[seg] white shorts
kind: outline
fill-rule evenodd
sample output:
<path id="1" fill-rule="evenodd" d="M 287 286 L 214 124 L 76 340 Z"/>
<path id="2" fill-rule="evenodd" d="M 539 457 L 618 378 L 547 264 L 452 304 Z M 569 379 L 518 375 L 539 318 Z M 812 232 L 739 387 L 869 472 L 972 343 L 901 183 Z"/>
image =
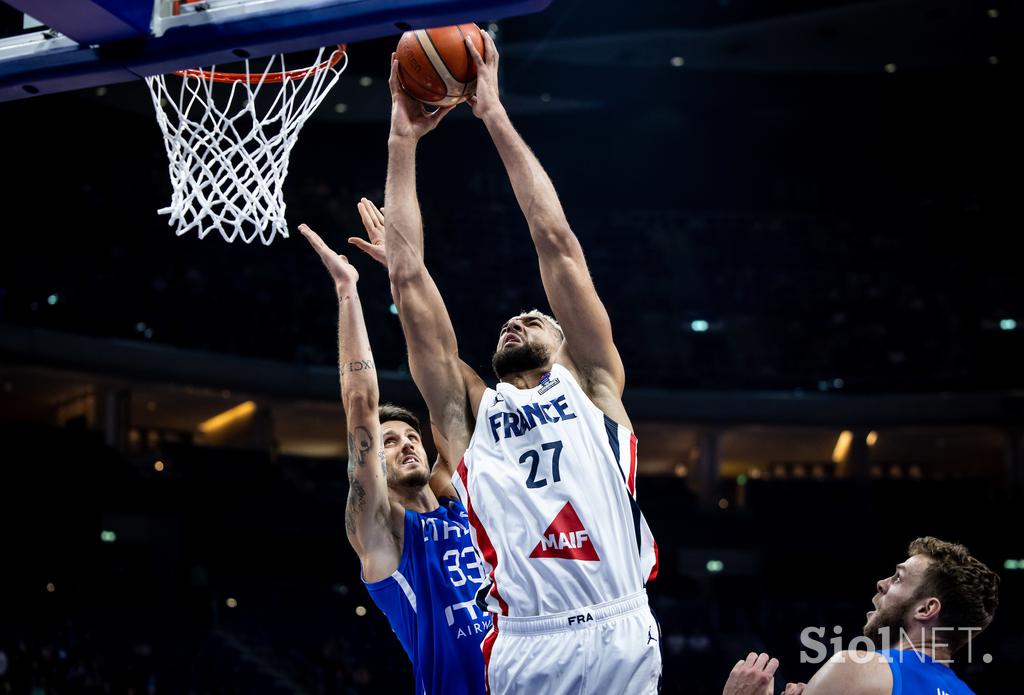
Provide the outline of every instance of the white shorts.
<path id="1" fill-rule="evenodd" d="M 494 695 L 518 694 L 527 695 L 570 695 L 651 694 L 658 693 L 662 668 L 659 627 L 648 605 L 646 590 L 614 601 L 552 615 L 524 618 L 495 616 L 492 627 L 482 643 L 488 692 Z"/>

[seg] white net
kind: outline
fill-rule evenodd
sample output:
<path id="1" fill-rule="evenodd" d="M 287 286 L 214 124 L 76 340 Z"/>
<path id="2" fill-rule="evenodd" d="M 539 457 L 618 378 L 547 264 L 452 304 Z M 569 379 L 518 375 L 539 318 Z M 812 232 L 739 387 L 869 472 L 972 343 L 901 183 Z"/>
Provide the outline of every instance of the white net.
<path id="1" fill-rule="evenodd" d="M 216 229 L 228 243 L 239 237 L 248 244 L 257 238 L 267 245 L 278 235 L 288 237 L 283 187 L 288 170 L 290 152 L 303 125 L 332 88 L 347 65 L 347 55 L 338 55 L 339 48 L 325 61 L 325 49 L 321 49 L 313 67 L 287 72 L 283 55 L 272 56 L 263 70 L 251 74 L 249 60 L 245 60 L 245 72 L 231 74 L 235 79 L 224 79 L 224 73 L 194 70 L 168 76 L 161 75 L 147 78 L 167 152 L 172 190 L 171 204 L 158 212 L 170 215 L 169 222 L 179 236 L 195 229 L 201 239 Z"/>

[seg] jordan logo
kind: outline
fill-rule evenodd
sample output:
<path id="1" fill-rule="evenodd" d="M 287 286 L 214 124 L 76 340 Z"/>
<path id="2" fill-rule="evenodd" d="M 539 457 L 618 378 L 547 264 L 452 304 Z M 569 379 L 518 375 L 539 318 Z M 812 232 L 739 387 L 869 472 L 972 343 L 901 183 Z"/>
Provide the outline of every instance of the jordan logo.
<path id="1" fill-rule="evenodd" d="M 588 532 L 579 518 L 571 503 L 567 502 L 544 533 L 540 541 L 531 554 L 530 558 L 555 558 L 582 561 L 599 561 L 600 559 Z"/>
<path id="2" fill-rule="evenodd" d="M 647 644 L 649 645 L 652 642 L 658 643 L 658 640 L 652 636 L 652 628 L 649 628 L 648 635 L 648 640 Z"/>

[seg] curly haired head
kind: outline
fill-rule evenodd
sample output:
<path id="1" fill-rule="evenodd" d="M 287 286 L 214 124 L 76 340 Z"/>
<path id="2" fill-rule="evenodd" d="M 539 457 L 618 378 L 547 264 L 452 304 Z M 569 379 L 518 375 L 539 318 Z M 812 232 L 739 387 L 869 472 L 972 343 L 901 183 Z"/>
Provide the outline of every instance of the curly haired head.
<path id="1" fill-rule="evenodd" d="M 964 545 L 944 541 L 929 536 L 916 539 L 908 547 L 909 556 L 922 555 L 931 560 L 926 570 L 916 598 L 935 596 L 942 605 L 939 621 L 943 627 L 958 628 L 986 628 L 991 622 L 998 604 L 999 576 L 980 561 L 973 557 Z M 962 635 L 958 629 L 954 634 L 952 646 L 954 650 L 966 643 L 969 634 Z"/>

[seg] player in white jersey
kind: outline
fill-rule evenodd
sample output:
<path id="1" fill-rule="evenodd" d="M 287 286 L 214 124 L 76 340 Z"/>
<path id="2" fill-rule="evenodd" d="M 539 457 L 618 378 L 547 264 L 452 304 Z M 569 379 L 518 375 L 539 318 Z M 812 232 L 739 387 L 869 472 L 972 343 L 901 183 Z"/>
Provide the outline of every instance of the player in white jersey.
<path id="1" fill-rule="evenodd" d="M 646 583 L 656 575 L 657 547 L 635 501 L 636 439 L 621 399 L 625 371 L 613 341 L 609 317 L 593 286 L 579 242 L 569 227 L 550 179 L 511 123 L 498 97 L 497 71 L 498 57 L 493 41 L 485 34 L 485 59 L 466 44 L 478 67 L 477 92 L 471 103 L 474 114 L 485 123 L 505 166 L 537 250 L 544 290 L 557 320 L 535 311 L 513 317 L 501 328 L 492 365 L 501 382 L 492 390 L 459 358 L 456 338 L 442 299 L 422 260 L 422 227 L 415 189 L 416 144 L 449 110 L 427 113 L 401 90 L 394 60 L 390 80 L 393 102 L 386 191 L 386 254 L 394 295 L 407 340 L 411 372 L 452 454 L 465 451 L 457 476 L 489 581 L 477 596 L 494 614 L 493 628 L 483 643 L 487 684 L 493 693 L 649 693 L 657 690 L 661 669 L 659 629 L 647 604 Z"/>

